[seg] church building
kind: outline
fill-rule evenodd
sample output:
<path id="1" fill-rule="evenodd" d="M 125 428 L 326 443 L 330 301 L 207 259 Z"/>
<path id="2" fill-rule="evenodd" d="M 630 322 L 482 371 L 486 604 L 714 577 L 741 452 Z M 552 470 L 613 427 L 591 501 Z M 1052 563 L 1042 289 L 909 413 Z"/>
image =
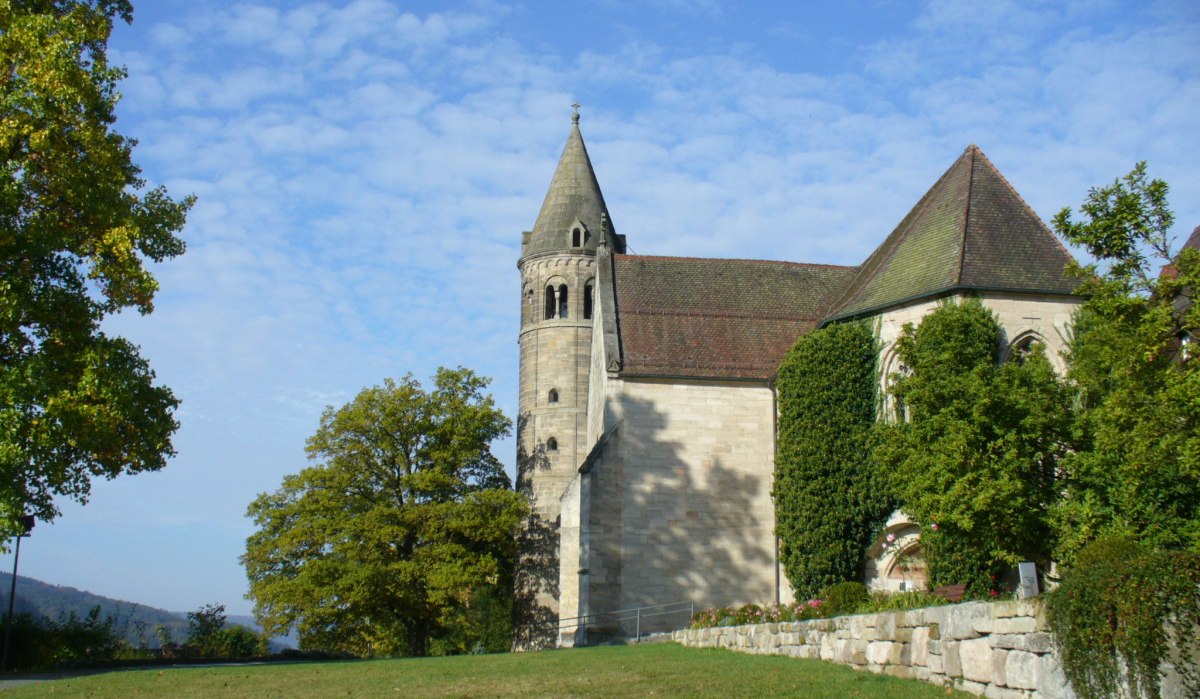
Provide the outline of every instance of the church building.
<path id="1" fill-rule="evenodd" d="M 1078 298 L 1071 294 L 1077 283 L 1063 272 L 1071 256 L 978 148 L 970 145 L 861 265 L 631 255 L 607 208 L 582 138 L 577 114 L 533 230 L 523 234 L 520 260 L 521 303 L 517 486 L 533 503 L 534 513 L 523 537 L 517 584 L 518 646 L 572 645 L 633 632 L 632 622 L 614 622 L 610 612 L 682 602 L 704 607 L 791 601 L 791 589 L 780 565 L 771 496 L 777 413 L 774 378 L 783 357 L 802 335 L 826 324 L 871 318 L 881 343 L 880 377 L 900 371 L 893 347 L 905 322 L 917 323 L 943 299 L 977 296 L 999 317 L 1011 353 L 1032 342 L 1044 343 L 1053 362 L 1058 360 Z M 918 570 L 894 562 L 917 548 L 916 528 L 898 511 L 887 524 L 900 543 L 888 557 L 878 543 L 865 553 L 869 586 L 903 590 L 923 583 Z M 687 613 L 642 620 L 641 631 L 681 626 Z"/>

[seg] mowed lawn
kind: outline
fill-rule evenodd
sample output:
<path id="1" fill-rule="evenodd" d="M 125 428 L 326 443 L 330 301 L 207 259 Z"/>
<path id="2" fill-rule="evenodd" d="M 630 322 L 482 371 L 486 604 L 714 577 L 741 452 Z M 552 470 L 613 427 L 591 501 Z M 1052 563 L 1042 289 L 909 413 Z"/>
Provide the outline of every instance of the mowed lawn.
<path id="1" fill-rule="evenodd" d="M 902 680 L 859 672 L 832 663 L 767 656 L 752 656 L 721 650 L 691 649 L 668 643 L 594 648 L 533 653 L 441 658 L 125 670 L 23 686 L 0 693 L 4 699 L 32 697 L 79 697 L 127 699 L 138 697 L 406 697 L 779 697 L 911 699 L 969 695 L 913 680 Z"/>

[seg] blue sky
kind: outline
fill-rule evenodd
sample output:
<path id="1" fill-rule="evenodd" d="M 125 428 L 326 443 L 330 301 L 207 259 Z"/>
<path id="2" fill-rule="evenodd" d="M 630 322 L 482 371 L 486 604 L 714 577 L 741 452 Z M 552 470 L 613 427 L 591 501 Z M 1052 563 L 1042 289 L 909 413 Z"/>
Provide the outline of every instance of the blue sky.
<path id="1" fill-rule="evenodd" d="M 62 518 L 39 526 L 22 548 L 21 574 L 183 612 L 219 601 L 233 614 L 250 611 L 239 555 L 252 528 L 244 513 L 249 501 L 306 465 L 303 447 L 325 406 L 347 403 L 361 388 L 410 372 L 424 380 L 440 365 L 464 365 L 493 378 L 497 401 L 511 417 L 516 411 L 519 234 L 532 226 L 569 129 L 570 104 L 582 103 L 582 129 L 615 226 L 635 253 L 776 259 L 844 264 L 860 263 L 968 144 L 977 143 L 1044 220 L 1147 159 L 1151 174 L 1170 182 L 1180 241 L 1200 222 L 1200 8 L 1193 0 L 1041 2 L 892 1 L 722 3 L 703 0 L 584 0 L 580 2 L 209 2 L 142 0 L 132 26 L 117 27 L 110 55 L 128 68 L 116 129 L 141 141 L 134 156 L 149 181 L 199 198 L 185 229 L 188 253 L 155 269 L 162 286 L 154 315 L 115 317 L 107 329 L 131 337 L 182 401 L 176 457 L 164 471 L 97 483 L 87 507 L 62 502 Z M 510 466 L 515 448 L 510 439 L 495 448 Z"/>

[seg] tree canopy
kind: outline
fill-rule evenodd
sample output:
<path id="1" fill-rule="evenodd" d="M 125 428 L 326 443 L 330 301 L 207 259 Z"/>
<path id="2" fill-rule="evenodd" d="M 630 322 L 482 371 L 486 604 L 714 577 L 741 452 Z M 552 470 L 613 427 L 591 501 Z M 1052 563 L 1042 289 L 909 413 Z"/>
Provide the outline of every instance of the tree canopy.
<path id="1" fill-rule="evenodd" d="M 172 414 L 178 402 L 168 388 L 154 385 L 154 374 L 131 342 L 101 332 L 103 318 L 128 307 L 149 314 L 157 284 L 147 265 L 181 254 L 186 246 L 178 236 L 192 199 L 172 200 L 161 187 L 147 190 L 131 155 L 135 142 L 112 130 L 122 69 L 108 64 L 106 49 L 114 19 L 131 20 L 131 4 L 121 0 L 13 0 L 0 2 L 0 387 L 0 536 L 15 532 L 15 520 L 25 512 L 47 521 L 57 516 L 56 495 L 87 501 L 92 479 L 161 468 L 172 451 L 171 436 L 177 426 Z"/>
<path id="2" fill-rule="evenodd" d="M 1093 188 L 1081 208 L 1082 220 L 1075 220 L 1066 208 L 1054 220 L 1054 228 L 1063 238 L 1086 249 L 1097 262 L 1076 268 L 1086 299 L 1078 314 L 1068 354 L 1069 378 L 1079 392 L 1074 425 L 1076 448 L 1064 462 L 1064 496 L 1055 511 L 1059 559 L 1068 563 L 1082 546 L 1103 535 L 1130 536 L 1154 547 L 1183 547 L 1200 552 L 1200 367 L 1195 355 L 1200 332 L 1200 308 L 1193 302 L 1200 283 L 1200 249 L 1175 250 L 1168 232 L 1174 219 L 1167 205 L 1167 183 L 1147 176 L 1145 163 L 1139 163 L 1129 174 L 1105 187 Z"/>
<path id="3" fill-rule="evenodd" d="M 1039 344 L 1027 354 L 1002 363 L 1002 331 L 994 315 L 976 298 L 957 303 L 946 302 L 924 318 L 918 327 L 905 327 L 896 350 L 911 373 L 894 378 L 894 394 L 906 414 L 892 424 L 880 425 L 880 441 L 876 454 L 886 477 L 898 493 L 902 508 L 922 526 L 922 545 L 932 585 L 967 583 L 969 591 L 978 595 L 998 588 L 997 577 L 1021 560 L 1049 561 L 1047 510 L 1057 497 L 1056 469 L 1068 446 L 1070 399 Z"/>
<path id="4" fill-rule="evenodd" d="M 523 497 L 512 491 L 503 467 L 490 450 L 490 442 L 510 433 L 511 423 L 483 392 L 489 381 L 461 368 L 439 370 L 429 391 L 411 376 L 362 391 L 353 401 L 339 409 L 327 409 L 306 449 L 317 464 L 286 478 L 277 492 L 259 495 L 247 511 L 259 530 L 248 539 L 244 556 L 256 616 L 269 636 L 297 628 L 302 648 L 337 650 L 363 655 L 419 655 L 508 648 L 515 534 L 528 509 Z"/>

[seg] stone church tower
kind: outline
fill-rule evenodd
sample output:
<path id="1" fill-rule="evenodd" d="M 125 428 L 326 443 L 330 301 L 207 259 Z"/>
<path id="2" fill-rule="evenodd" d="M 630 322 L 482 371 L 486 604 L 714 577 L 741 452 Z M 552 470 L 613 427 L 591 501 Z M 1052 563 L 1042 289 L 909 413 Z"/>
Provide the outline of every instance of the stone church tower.
<path id="1" fill-rule="evenodd" d="M 530 496 L 534 511 L 524 537 L 517 584 L 518 646 L 539 646 L 538 638 L 552 638 L 558 615 L 558 535 L 561 496 L 573 480 L 586 452 L 589 365 L 592 337 L 597 244 L 603 239 L 623 252 L 624 240 L 616 236 L 579 129 L 578 110 L 572 116 L 573 125 L 533 230 L 522 234 L 521 256 L 517 264 L 521 277 L 521 309 L 517 443 L 517 489 Z"/>

